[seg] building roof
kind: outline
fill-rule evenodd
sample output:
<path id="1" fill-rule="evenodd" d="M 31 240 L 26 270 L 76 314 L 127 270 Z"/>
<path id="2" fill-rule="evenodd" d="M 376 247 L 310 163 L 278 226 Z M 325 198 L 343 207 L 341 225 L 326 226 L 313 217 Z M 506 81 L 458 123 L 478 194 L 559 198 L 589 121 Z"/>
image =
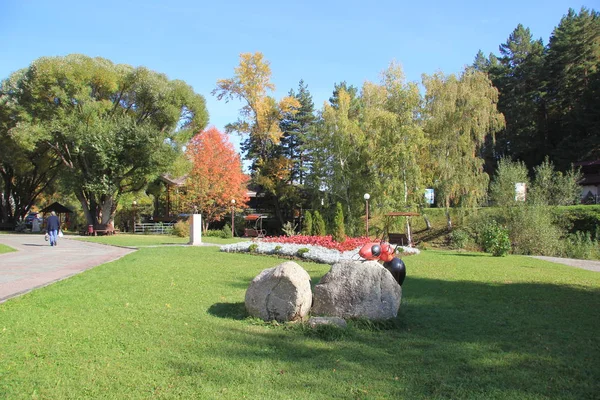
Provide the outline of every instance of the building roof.
<path id="1" fill-rule="evenodd" d="M 574 163 L 573 165 L 576 166 L 585 166 L 600 165 L 600 160 L 590 160 L 586 161 L 583 161 Z"/>
<path id="2" fill-rule="evenodd" d="M 45 214 L 53 211 L 60 214 L 63 213 L 73 213 L 73 211 L 57 202 L 55 202 L 41 210 L 40 212 Z"/>

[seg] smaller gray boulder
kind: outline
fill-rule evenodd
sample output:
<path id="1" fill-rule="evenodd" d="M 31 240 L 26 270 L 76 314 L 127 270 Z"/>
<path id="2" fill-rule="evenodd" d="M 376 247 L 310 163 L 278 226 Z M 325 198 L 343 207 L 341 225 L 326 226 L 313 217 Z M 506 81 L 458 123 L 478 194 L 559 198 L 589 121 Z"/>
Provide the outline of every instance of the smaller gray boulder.
<path id="1" fill-rule="evenodd" d="M 312 328 L 316 328 L 317 326 L 326 325 L 331 325 L 336 326 L 342 328 L 347 328 L 347 323 L 343 318 L 335 317 L 311 317 L 308 321 L 308 325 Z"/>
<path id="2" fill-rule="evenodd" d="M 312 294 L 309 274 L 297 263 L 289 261 L 263 271 L 253 279 L 246 293 L 245 300 L 246 309 L 250 315 L 268 321 L 275 320 L 279 322 L 294 321 L 304 318 L 310 310 L 312 302 Z"/>
<path id="3" fill-rule="evenodd" d="M 321 279 L 319 284 L 315 286 L 312 313 L 314 315 L 348 318 L 366 318 L 372 320 L 390 319 L 396 317 L 400 306 L 402 290 L 400 286 L 395 280 L 390 272 L 374 261 L 344 261 L 333 265 L 330 271 Z"/>

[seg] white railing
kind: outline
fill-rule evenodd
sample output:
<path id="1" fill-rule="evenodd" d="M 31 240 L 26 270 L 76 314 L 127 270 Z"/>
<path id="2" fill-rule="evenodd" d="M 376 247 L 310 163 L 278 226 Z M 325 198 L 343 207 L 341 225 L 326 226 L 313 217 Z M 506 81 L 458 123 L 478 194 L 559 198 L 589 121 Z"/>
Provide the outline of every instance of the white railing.
<path id="1" fill-rule="evenodd" d="M 134 234 L 171 234 L 174 223 L 135 223 L 134 226 Z"/>

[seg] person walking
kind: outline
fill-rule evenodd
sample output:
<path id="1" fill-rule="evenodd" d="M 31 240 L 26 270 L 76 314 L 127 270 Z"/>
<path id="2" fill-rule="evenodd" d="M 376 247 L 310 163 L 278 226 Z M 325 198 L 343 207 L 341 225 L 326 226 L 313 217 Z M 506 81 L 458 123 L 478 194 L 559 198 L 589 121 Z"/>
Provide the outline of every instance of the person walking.
<path id="1" fill-rule="evenodd" d="M 57 246 L 58 233 L 60 228 L 60 223 L 59 219 L 54 211 L 52 211 L 50 216 L 47 220 L 46 225 L 47 232 L 49 236 L 50 246 Z"/>

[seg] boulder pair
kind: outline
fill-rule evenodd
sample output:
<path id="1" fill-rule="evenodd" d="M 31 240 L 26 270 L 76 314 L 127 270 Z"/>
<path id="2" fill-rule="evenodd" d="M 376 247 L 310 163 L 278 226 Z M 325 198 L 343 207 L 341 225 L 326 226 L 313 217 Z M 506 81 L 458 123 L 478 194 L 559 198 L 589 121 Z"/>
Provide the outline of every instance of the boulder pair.
<path id="1" fill-rule="evenodd" d="M 333 265 L 331 269 L 314 288 L 314 296 L 312 292 L 310 276 L 301 266 L 289 260 L 275 267 L 263 270 L 251 283 L 246 293 L 245 304 L 249 314 L 267 321 L 274 320 L 281 322 L 303 320 L 310 313 L 315 316 L 321 316 L 345 318 L 364 318 L 372 320 L 382 320 L 396 317 L 400 305 L 402 290 L 390 272 L 375 261 L 345 261 Z"/>

